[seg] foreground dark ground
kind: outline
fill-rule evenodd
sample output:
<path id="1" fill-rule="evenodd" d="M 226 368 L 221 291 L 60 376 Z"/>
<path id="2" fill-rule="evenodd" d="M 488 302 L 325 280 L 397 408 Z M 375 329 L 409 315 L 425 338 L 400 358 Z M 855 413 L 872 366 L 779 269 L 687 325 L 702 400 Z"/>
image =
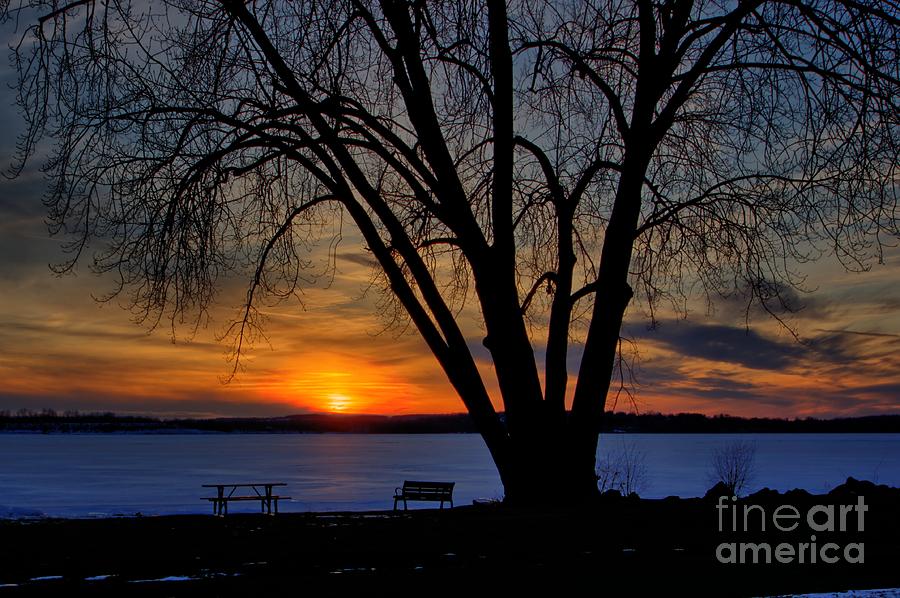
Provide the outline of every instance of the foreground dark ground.
<path id="1" fill-rule="evenodd" d="M 722 542 L 809 542 L 810 530 L 801 528 L 799 535 L 720 533 L 715 498 L 646 500 L 608 496 L 588 508 L 517 509 L 496 505 L 397 513 L 290 514 L 268 517 L 259 515 L 138 517 L 112 519 L 0 521 L 0 595 L 183 596 L 215 595 L 276 596 L 322 591 L 322 595 L 410 595 L 424 593 L 481 592 L 511 589 L 547 590 L 574 595 L 662 595 L 735 596 L 900 587 L 900 490 L 851 481 L 827 495 L 759 493 L 746 502 L 763 505 L 769 512 L 782 503 L 804 508 L 814 504 L 855 504 L 861 494 L 868 506 L 864 533 L 818 533 L 817 542 L 865 542 L 865 564 L 719 564 L 715 547 Z"/>

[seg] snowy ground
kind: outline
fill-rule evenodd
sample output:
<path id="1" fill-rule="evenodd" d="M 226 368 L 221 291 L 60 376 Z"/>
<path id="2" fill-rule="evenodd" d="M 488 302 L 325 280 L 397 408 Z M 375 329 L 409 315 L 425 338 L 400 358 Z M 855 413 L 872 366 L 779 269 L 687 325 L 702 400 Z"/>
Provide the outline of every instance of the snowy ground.
<path id="1" fill-rule="evenodd" d="M 900 588 L 885 588 L 883 589 L 859 590 L 853 590 L 844 592 L 826 593 L 804 594 L 784 596 L 778 598 L 893 598 L 900 597 Z"/>

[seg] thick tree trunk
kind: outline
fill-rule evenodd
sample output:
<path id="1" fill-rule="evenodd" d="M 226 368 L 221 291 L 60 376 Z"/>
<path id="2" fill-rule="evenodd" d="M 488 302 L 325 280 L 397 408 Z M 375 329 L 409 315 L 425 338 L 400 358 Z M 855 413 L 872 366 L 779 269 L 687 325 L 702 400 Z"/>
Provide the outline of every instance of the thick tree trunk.
<path id="1" fill-rule="evenodd" d="M 590 477 L 591 493 L 597 494 L 596 479 L 594 475 L 601 422 L 614 369 L 624 313 L 632 297 L 632 290 L 627 281 L 633 248 L 633 241 L 640 210 L 641 191 L 650 153 L 649 147 L 626 157 L 614 208 L 606 233 L 602 250 L 591 322 L 582 357 L 572 410 L 566 435 L 568 453 L 562 461 L 568 469 L 576 496 L 586 491 Z"/>
<path id="2" fill-rule="evenodd" d="M 590 503 L 597 498 L 598 492 L 593 455 L 590 459 L 570 460 L 570 453 L 560 446 L 553 450 L 547 450 L 546 444 L 541 443 L 536 451 L 534 445 L 519 445 L 514 452 L 504 475 L 504 503 L 513 506 L 528 506 L 541 507 L 557 505 L 570 506 Z"/>

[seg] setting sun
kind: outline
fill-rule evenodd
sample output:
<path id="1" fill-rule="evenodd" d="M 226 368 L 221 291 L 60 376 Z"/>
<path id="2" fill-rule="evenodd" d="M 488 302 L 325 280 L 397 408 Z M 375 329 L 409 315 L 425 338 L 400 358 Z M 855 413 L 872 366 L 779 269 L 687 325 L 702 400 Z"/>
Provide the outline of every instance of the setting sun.
<path id="1" fill-rule="evenodd" d="M 328 396 L 328 400 L 327 407 L 329 411 L 336 412 L 344 412 L 351 406 L 353 402 L 351 398 L 346 395 L 337 393 L 334 393 Z"/>
<path id="2" fill-rule="evenodd" d="M 380 354 L 366 353 L 367 347 L 359 351 L 360 355 L 348 355 L 333 351 L 318 351 L 314 356 L 289 362 L 290 366 L 281 371 L 269 371 L 263 389 L 275 400 L 291 404 L 296 409 L 337 413 L 372 414 L 389 414 L 412 413 L 423 410 L 432 413 L 448 413 L 460 410 L 459 399 L 453 394 L 452 387 L 444 381 L 436 364 L 420 351 L 409 358 L 395 359 L 392 353 L 396 346 L 380 349 Z M 244 389 L 249 386 L 250 382 L 244 382 Z M 405 346 L 404 351 L 413 351 Z"/>

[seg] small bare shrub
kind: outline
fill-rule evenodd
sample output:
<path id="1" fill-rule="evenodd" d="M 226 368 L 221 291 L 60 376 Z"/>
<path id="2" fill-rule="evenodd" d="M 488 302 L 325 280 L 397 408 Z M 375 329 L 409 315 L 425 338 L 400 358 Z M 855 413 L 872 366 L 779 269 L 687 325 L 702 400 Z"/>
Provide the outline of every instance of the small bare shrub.
<path id="1" fill-rule="evenodd" d="M 737 441 L 730 444 L 719 447 L 714 451 L 711 464 L 710 480 L 711 484 L 723 483 L 728 489 L 732 496 L 739 496 L 752 481 L 755 475 L 755 465 L 756 447 L 755 443 L 744 441 Z"/>
<path id="2" fill-rule="evenodd" d="M 646 489 L 647 481 L 646 453 L 642 451 L 632 442 L 623 442 L 622 447 L 610 454 L 607 458 L 600 461 L 596 472 L 599 490 L 603 492 L 610 490 L 617 490 L 623 495 L 638 494 Z"/>

